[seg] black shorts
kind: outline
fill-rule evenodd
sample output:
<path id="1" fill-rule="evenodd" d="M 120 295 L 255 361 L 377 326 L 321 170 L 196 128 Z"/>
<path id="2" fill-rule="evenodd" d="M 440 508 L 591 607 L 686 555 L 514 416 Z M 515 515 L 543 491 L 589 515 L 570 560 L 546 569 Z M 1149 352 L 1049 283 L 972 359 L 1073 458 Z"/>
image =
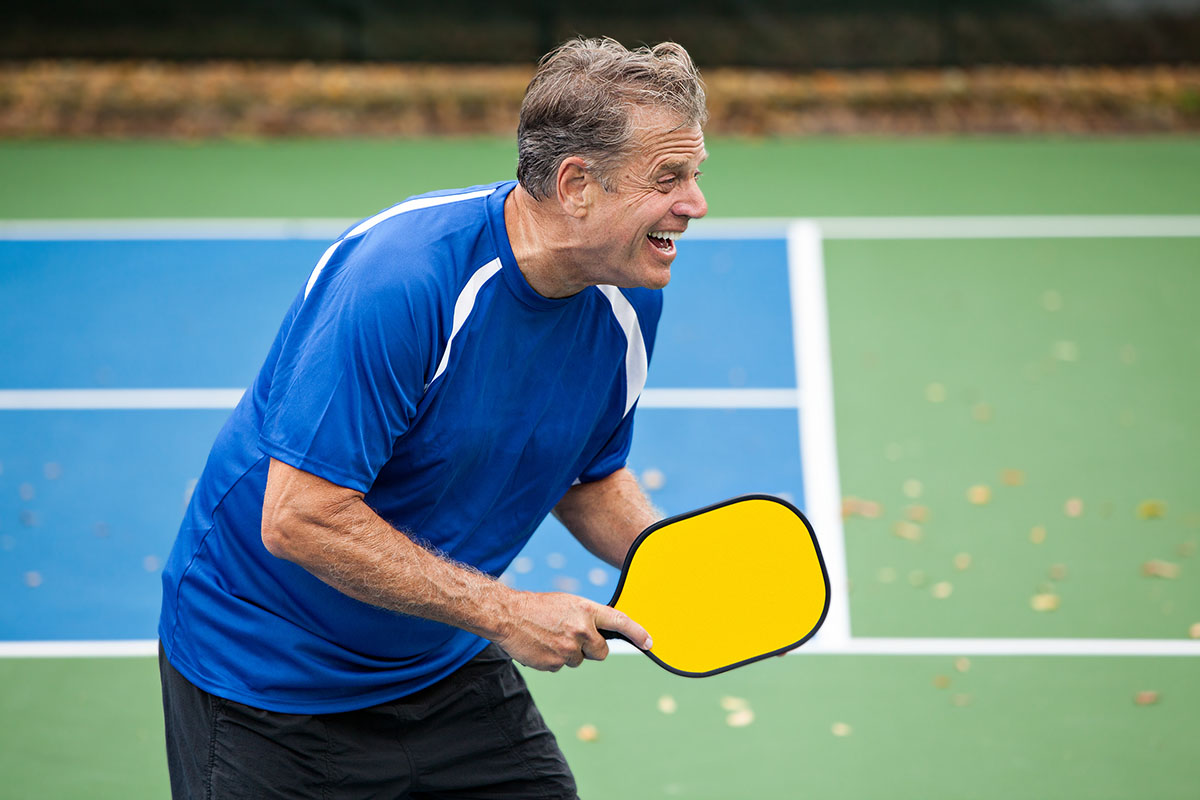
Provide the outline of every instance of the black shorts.
<path id="1" fill-rule="evenodd" d="M 524 798 L 577 798 L 574 779 L 552 733 L 546 726 L 513 662 L 496 646 L 492 644 L 473 660 L 439 683 L 396 701 L 352 712 L 317 715 L 297 715 L 265 711 L 211 695 L 188 682 L 159 654 L 172 797 L 220 800 L 227 798 L 355 798 Z"/>

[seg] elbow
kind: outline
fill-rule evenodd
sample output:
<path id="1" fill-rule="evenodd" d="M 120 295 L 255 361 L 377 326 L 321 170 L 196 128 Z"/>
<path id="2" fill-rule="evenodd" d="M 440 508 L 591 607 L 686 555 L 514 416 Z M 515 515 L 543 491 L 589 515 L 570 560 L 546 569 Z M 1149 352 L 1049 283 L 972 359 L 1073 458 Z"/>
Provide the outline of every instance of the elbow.
<path id="1" fill-rule="evenodd" d="M 332 537 L 352 526 L 355 507 L 359 496 L 351 495 L 323 502 L 301 497 L 288 501 L 282 497 L 270 498 L 264 503 L 260 534 L 265 549 L 273 556 L 305 566 L 320 560 Z"/>
<path id="2" fill-rule="evenodd" d="M 269 527 L 264 523 L 262 530 L 262 542 L 266 550 L 274 557 L 285 560 L 292 560 L 289 556 L 289 550 L 287 544 L 287 537 L 283 535 L 278 528 Z"/>
<path id="3" fill-rule="evenodd" d="M 263 499 L 260 536 L 264 547 L 272 556 L 303 565 L 313 559 L 320 559 L 322 549 L 334 532 L 342 529 L 353 520 L 356 508 L 362 499 L 362 494 L 330 483 L 276 461 L 272 460 Z"/>
<path id="4" fill-rule="evenodd" d="M 297 537 L 295 529 L 298 523 L 295 515 L 279 508 L 264 506 L 261 527 L 261 537 L 264 547 L 271 555 L 284 560 L 296 561 L 296 543 Z"/>

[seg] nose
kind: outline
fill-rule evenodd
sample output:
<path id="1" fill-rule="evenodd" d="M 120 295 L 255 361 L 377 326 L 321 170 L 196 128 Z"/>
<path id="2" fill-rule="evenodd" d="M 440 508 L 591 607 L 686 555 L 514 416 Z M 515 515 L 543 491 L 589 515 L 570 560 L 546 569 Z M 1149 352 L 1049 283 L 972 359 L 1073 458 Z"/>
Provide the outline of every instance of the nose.
<path id="1" fill-rule="evenodd" d="M 672 213 L 678 216 L 696 219 L 704 217 L 708 211 L 707 203 L 703 193 L 697 182 L 693 180 L 689 185 L 687 194 L 678 201 L 672 208 Z"/>

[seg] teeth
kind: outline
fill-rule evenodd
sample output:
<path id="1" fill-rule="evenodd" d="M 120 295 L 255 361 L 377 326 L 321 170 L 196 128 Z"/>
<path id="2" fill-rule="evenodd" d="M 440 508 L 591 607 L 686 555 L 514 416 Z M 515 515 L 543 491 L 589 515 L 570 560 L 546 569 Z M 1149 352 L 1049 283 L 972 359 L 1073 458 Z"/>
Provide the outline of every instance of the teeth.
<path id="1" fill-rule="evenodd" d="M 665 231 L 654 231 L 649 234 L 649 236 L 661 239 L 675 241 L 681 236 L 681 232 Z"/>

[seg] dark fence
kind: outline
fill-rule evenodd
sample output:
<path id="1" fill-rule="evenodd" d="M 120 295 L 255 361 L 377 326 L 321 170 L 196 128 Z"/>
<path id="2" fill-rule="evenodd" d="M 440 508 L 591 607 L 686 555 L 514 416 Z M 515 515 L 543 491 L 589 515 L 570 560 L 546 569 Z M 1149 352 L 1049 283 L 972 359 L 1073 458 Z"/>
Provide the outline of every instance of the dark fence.
<path id="1" fill-rule="evenodd" d="M 293 59 L 459 63 L 531 63 L 561 40 L 578 35 L 610 35 L 629 45 L 671 39 L 684 43 L 702 66 L 724 65 L 787 68 L 943 67 L 994 64 L 1031 65 L 1117 65 L 1197 63 L 1200 59 L 1200 0 L 853 0 L 786 2 L 779 0 L 697 0 L 667 5 L 620 0 L 587 4 L 527 0 L 509 3 L 478 0 L 432 0 L 420 3 L 372 0 L 44 0 L 6 10 L 0 17 L 0 58 Z"/>

